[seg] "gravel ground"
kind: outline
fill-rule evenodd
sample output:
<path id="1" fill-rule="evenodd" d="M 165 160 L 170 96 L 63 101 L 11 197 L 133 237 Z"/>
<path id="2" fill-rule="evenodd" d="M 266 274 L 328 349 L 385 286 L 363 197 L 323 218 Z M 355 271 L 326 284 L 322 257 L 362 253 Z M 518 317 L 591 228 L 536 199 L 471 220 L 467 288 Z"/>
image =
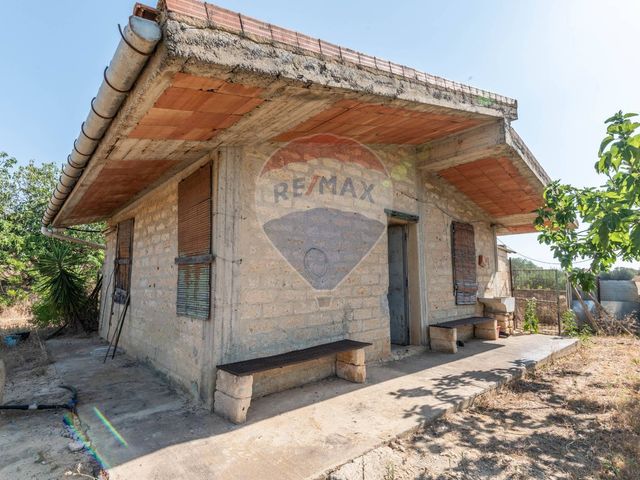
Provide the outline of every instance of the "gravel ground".
<path id="1" fill-rule="evenodd" d="M 410 436 L 375 450 L 338 469 L 329 477 L 336 480 L 475 479 L 611 479 L 640 480 L 640 339 L 627 337 L 603 337 L 590 339 L 577 353 L 548 364 L 524 378 L 477 399 L 470 409 L 447 416 Z"/>

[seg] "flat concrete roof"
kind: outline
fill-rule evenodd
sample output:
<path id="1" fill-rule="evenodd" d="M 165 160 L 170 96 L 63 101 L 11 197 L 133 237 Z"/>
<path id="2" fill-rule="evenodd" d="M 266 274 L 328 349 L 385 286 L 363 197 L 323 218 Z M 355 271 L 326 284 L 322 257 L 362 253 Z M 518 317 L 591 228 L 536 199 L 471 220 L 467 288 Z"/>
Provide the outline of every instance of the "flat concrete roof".
<path id="1" fill-rule="evenodd" d="M 482 209 L 505 234 L 532 230 L 532 210 L 539 206 L 548 176 L 508 124 L 517 117 L 517 103 L 512 99 L 427 74 L 247 17 L 197 0 L 167 0 L 159 4 L 163 38 L 119 112 L 90 159 L 85 170 L 52 223 L 61 227 L 107 219 L 191 164 L 199 161 L 221 146 L 271 143 L 275 145 L 318 132 L 347 137 L 368 145 L 408 145 L 431 156 L 423 158 L 429 172 L 450 183 Z M 493 150 L 488 151 L 467 140 L 472 149 L 464 155 L 450 154 L 445 145 L 435 163 L 432 147 L 450 138 L 490 129 L 497 125 L 503 135 L 490 131 Z M 470 191 L 467 173 L 486 181 Z"/>

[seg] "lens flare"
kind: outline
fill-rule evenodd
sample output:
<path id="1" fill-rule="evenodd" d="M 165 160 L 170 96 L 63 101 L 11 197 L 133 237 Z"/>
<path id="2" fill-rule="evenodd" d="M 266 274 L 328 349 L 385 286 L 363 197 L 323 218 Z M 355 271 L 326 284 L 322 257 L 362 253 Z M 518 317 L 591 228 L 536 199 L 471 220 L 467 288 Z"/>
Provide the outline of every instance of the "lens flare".
<path id="1" fill-rule="evenodd" d="M 105 426 L 119 442 L 122 446 L 128 447 L 128 443 L 126 441 L 117 430 L 111 423 L 97 407 L 93 407 L 94 412 L 96 415 Z"/>
<path id="2" fill-rule="evenodd" d="M 76 416 L 72 413 L 69 412 L 64 414 L 63 419 L 64 424 L 76 441 L 80 441 L 83 445 L 85 450 L 92 456 L 101 467 L 102 469 L 106 470 L 110 468 L 109 464 L 98 452 L 91 444 L 89 440 L 82 430 L 79 429 L 77 425 Z"/>

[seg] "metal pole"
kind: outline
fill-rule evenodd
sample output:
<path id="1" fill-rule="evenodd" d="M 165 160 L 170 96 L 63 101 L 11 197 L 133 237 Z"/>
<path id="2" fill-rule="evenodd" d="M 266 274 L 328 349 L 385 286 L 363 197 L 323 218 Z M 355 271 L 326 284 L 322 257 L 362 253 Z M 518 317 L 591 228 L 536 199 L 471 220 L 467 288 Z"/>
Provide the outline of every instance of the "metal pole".
<path id="1" fill-rule="evenodd" d="M 555 291 L 556 299 L 557 307 L 556 305 L 557 311 L 558 334 L 559 335 L 563 334 L 562 333 L 562 327 L 561 323 L 560 306 L 559 290 L 558 275 L 558 270 L 556 269 L 554 270 L 555 274 Z"/>
<path id="2" fill-rule="evenodd" d="M 512 262 L 512 258 L 509 258 L 509 279 L 510 295 L 513 296 L 513 275 Z"/>

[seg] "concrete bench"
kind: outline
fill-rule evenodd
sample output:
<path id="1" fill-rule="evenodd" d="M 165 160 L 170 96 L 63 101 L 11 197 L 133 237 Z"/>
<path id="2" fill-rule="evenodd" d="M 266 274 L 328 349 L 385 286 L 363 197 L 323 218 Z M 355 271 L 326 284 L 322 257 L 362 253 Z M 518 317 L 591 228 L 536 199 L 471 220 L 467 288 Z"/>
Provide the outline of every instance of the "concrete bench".
<path id="1" fill-rule="evenodd" d="M 248 409 L 250 405 L 253 391 L 253 375 L 257 373 L 289 366 L 333 355 L 336 356 L 335 372 L 338 377 L 357 383 L 364 383 L 366 379 L 365 355 L 364 348 L 372 344 L 350 340 L 342 340 L 281 354 L 221 365 L 217 366 L 216 390 L 214 396 L 214 412 L 236 423 L 241 423 L 245 422 Z"/>
<path id="2" fill-rule="evenodd" d="M 499 339 L 499 332 L 496 319 L 489 317 L 471 317 L 467 318 L 454 320 L 437 324 L 429 327 L 430 341 L 431 350 L 436 351 L 450 353 L 457 353 L 457 340 L 465 341 L 474 337 L 482 339 L 495 340 Z"/>

